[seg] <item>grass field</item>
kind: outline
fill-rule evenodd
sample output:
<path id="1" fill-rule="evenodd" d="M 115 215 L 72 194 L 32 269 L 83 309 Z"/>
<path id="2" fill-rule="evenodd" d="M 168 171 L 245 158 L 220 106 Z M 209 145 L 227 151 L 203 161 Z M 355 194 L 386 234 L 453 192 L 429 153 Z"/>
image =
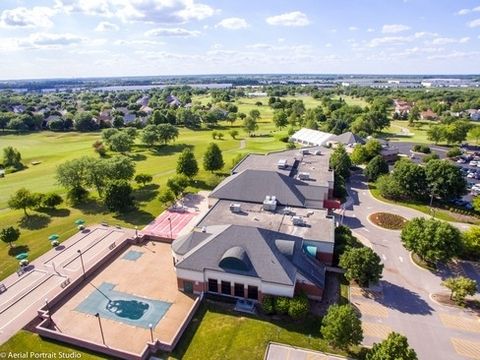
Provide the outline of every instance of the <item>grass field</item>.
<path id="1" fill-rule="evenodd" d="M 328 352 L 340 352 L 331 348 L 320 336 L 321 319 L 310 314 L 305 320 L 295 321 L 284 319 L 274 320 L 260 316 L 241 315 L 233 312 L 220 304 L 206 301 L 200 308 L 184 334 L 176 349 L 170 356 L 170 360 L 176 359 L 191 360 L 201 359 L 222 360 L 259 360 L 263 359 L 267 344 L 271 341 Z M 354 348 L 352 355 L 357 358 L 361 348 Z"/>
<path id="2" fill-rule="evenodd" d="M 51 354 L 57 359 L 66 358 L 88 360 L 95 360 L 108 359 L 107 357 L 103 357 L 77 348 L 69 347 L 68 348 L 63 344 L 48 340 L 43 340 L 39 335 L 23 330 L 21 330 L 7 342 L 0 346 L 0 354 L 4 353 L 8 354 L 4 358 L 21 358 L 19 357 L 12 357 L 21 352 L 33 352 L 40 355 L 45 354 Z M 34 356 L 29 356 L 30 359 L 35 358 Z M 73 352 L 74 356 L 71 355 Z"/>

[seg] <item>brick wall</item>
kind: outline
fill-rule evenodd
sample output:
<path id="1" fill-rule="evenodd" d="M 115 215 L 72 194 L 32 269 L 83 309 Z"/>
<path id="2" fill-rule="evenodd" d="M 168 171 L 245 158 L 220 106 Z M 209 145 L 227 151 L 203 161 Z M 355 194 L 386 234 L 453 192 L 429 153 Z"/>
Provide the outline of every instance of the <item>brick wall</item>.
<path id="1" fill-rule="evenodd" d="M 316 257 L 319 261 L 328 265 L 332 265 L 333 259 L 333 254 L 329 253 L 317 252 Z"/>

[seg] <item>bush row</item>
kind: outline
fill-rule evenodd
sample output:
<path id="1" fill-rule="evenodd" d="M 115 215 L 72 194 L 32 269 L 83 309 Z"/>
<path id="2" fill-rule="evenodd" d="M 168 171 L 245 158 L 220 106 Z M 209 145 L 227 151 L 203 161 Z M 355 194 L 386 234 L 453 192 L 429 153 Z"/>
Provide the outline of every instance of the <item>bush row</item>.
<path id="1" fill-rule="evenodd" d="M 291 298 L 283 297 L 277 297 L 269 295 L 265 295 L 262 300 L 262 307 L 263 311 L 267 314 L 271 314 L 288 315 L 294 319 L 299 319 L 303 318 L 307 315 L 310 310 L 309 302 L 306 294 L 302 293 Z"/>

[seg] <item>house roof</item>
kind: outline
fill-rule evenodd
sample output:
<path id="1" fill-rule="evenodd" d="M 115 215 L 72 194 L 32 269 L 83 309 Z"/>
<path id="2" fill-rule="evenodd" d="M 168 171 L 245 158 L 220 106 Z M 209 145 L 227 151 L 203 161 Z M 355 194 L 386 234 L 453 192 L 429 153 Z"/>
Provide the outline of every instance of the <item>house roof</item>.
<path id="1" fill-rule="evenodd" d="M 344 145 L 365 144 L 365 140 L 362 138 L 356 135 L 351 132 L 346 132 L 331 139 L 331 141 L 335 141 L 335 142 L 344 144 Z"/>
<path id="2" fill-rule="evenodd" d="M 263 201 L 266 196 L 275 196 L 279 204 L 292 206 L 303 207 L 305 203 L 305 197 L 297 187 L 308 184 L 280 173 L 274 171 L 256 170 L 247 170 L 242 171 L 227 178 L 221 183 L 211 192 L 210 197 L 220 199 L 233 200 L 258 203 Z"/>
<path id="3" fill-rule="evenodd" d="M 205 228 L 205 239 L 197 244 L 189 243 L 190 248 L 176 265 L 177 268 L 198 271 L 209 269 L 217 271 L 257 277 L 263 281 L 283 284 L 292 286 L 295 284 L 297 271 L 319 286 L 324 286 L 325 268 L 307 255 L 303 248 L 303 239 L 299 237 L 290 235 L 275 231 L 255 227 L 235 225 L 215 226 Z M 174 249 L 177 241 L 183 242 L 182 249 L 186 249 L 184 240 L 178 239 L 173 242 Z"/>

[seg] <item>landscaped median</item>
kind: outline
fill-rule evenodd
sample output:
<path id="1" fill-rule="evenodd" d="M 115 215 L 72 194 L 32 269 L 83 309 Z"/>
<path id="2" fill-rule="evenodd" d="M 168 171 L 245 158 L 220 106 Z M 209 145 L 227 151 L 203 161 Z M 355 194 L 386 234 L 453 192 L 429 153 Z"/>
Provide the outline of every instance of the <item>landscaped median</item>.
<path id="1" fill-rule="evenodd" d="M 394 214 L 385 212 L 377 212 L 369 215 L 369 220 L 375 225 L 386 229 L 393 230 L 400 230 L 404 227 L 408 220 L 399 215 Z"/>

